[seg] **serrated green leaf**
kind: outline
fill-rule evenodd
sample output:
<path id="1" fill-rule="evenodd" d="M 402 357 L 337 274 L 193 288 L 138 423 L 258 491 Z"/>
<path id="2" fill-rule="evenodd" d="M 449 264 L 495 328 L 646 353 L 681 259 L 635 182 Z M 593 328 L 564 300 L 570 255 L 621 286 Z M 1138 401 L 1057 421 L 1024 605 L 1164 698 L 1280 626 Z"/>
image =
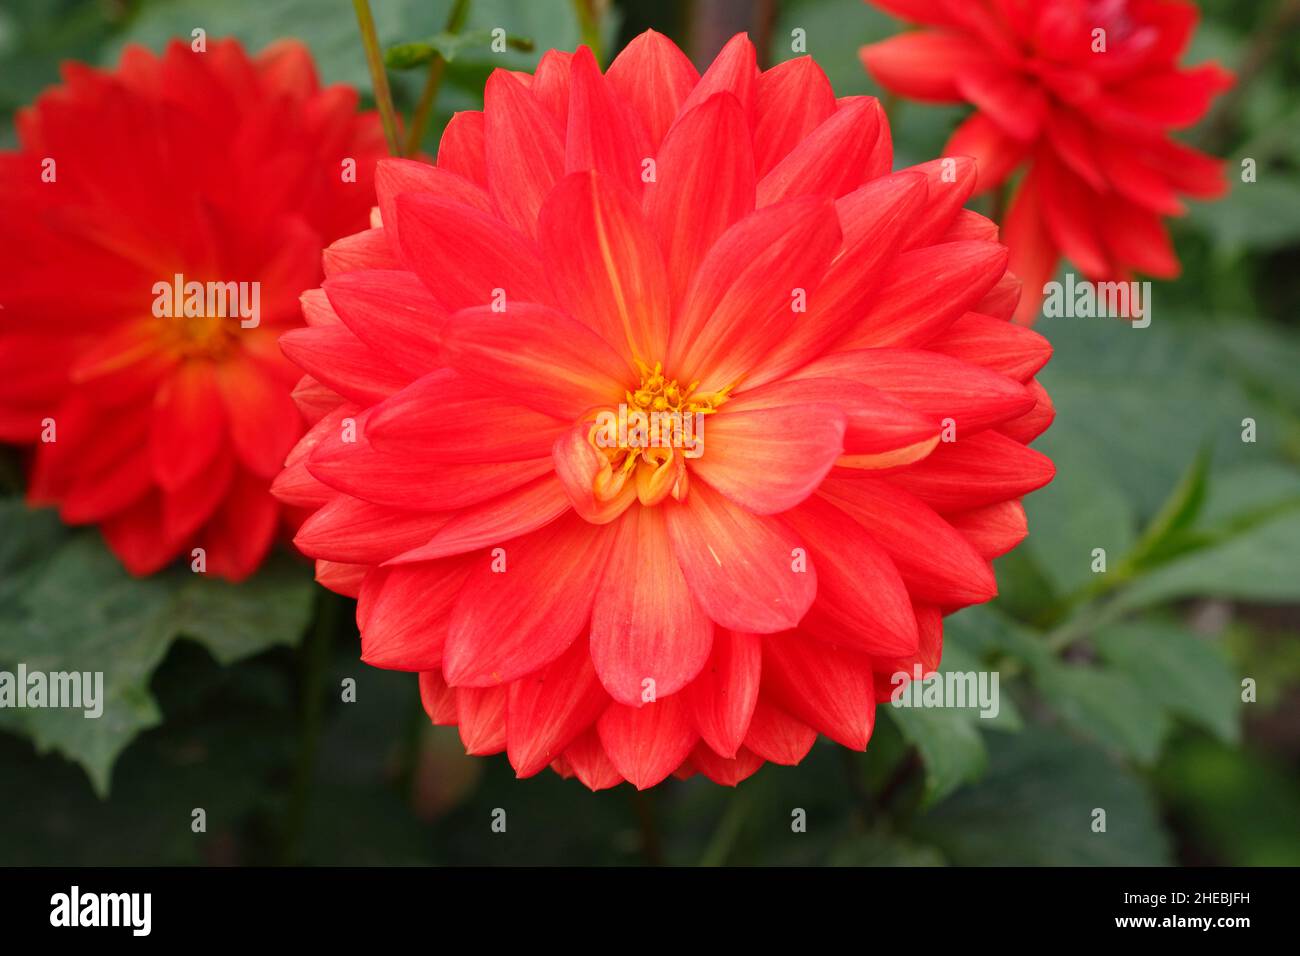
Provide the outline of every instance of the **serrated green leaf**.
<path id="1" fill-rule="evenodd" d="M 1144 764 L 1154 763 L 1170 727 L 1170 720 L 1157 698 L 1123 672 L 1084 665 L 1056 663 L 1037 668 L 1033 675 L 1035 683 L 1050 707 L 1072 726 L 1100 744 L 1114 749 Z"/>
<path id="2" fill-rule="evenodd" d="M 982 780 L 954 794 L 916 823 L 914 836 L 937 846 L 951 862 L 960 865 L 1076 866 L 1081 865 L 1163 865 L 1169 863 L 1169 843 L 1160 826 L 1154 802 L 1138 780 L 1099 751 L 1059 733 L 1035 727 L 1018 734 L 989 736 L 990 766 Z M 1094 810 L 1106 811 L 1106 833 L 1093 832 Z"/>
<path id="3" fill-rule="evenodd" d="M 981 735 L 976 725 L 978 718 L 968 711 L 944 708 L 910 708 L 882 705 L 883 709 L 899 728 L 905 738 L 917 747 L 925 767 L 924 805 L 931 805 L 942 800 L 963 784 L 977 780 L 987 768 L 987 752 Z"/>
<path id="4" fill-rule="evenodd" d="M 82 765 L 99 794 L 107 794 L 113 763 L 134 737 L 161 719 L 148 682 L 172 643 L 180 637 L 192 637 L 224 664 L 275 645 L 293 643 L 300 637 L 310 615 L 313 591 L 308 567 L 283 556 L 271 560 L 258 576 L 238 586 L 192 574 L 187 568 L 175 568 L 148 578 L 132 578 L 106 548 L 96 531 L 72 531 L 52 526 L 49 513 L 30 510 L 10 500 L 3 505 L 7 541 L 0 555 L 0 666 L 12 672 L 21 662 L 29 672 L 103 672 L 103 716 L 88 719 L 80 709 L 0 709 L 0 725 L 30 737 L 41 752 L 56 751 Z"/>
<path id="5" fill-rule="evenodd" d="M 1174 623 L 1145 621 L 1115 625 L 1093 635 L 1092 641 L 1102 658 L 1114 668 L 1122 671 L 1167 711 L 1210 731 L 1223 740 L 1236 743 L 1240 736 L 1240 682 L 1222 651 L 1208 639 L 1192 634 Z"/>

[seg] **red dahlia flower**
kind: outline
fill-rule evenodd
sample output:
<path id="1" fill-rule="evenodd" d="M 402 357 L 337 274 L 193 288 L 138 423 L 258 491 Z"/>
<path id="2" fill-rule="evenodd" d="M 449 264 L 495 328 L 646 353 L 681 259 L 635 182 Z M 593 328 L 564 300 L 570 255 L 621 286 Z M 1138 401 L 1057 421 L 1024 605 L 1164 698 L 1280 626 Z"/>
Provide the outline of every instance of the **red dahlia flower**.
<path id="1" fill-rule="evenodd" d="M 327 249 L 324 287 L 303 297 L 309 328 L 285 334 L 281 346 L 309 375 L 296 394 L 315 422 L 274 486 L 283 501 L 319 508 L 295 538 L 329 588 L 357 596 L 364 661 L 416 672 L 433 722 L 458 725 L 469 753 L 506 752 L 520 777 L 551 767 L 592 787 L 651 786 L 675 771 L 734 785 L 766 761 L 797 764 L 819 733 L 861 750 L 872 732 L 875 703 L 896 670 L 938 664 L 942 613 L 995 595 L 991 561 L 1026 533 L 1019 497 L 1051 479 L 1051 463 L 1024 445 L 1051 421 L 1051 403 L 1032 377 L 1050 355 L 1042 337 L 1008 322 L 1018 291 L 991 222 L 960 208 L 975 184 L 973 162 L 935 163 L 892 174 L 889 130 L 874 98 L 837 98 L 809 57 L 760 73 L 748 38 L 733 38 L 702 78 L 670 40 L 650 31 L 633 41 L 602 76 L 590 51 L 546 53 L 533 76 L 498 70 L 487 81 L 484 112 L 457 113 L 444 133 L 436 164 L 383 160 L 376 177 L 382 224 Z M 637 424 L 664 423 L 657 443 Z"/>
<path id="2" fill-rule="evenodd" d="M 28 492 L 32 504 L 57 504 L 66 523 L 100 523 L 105 540 L 132 573 L 150 574 L 193 546 L 206 549 L 206 570 L 234 580 L 249 575 L 265 556 L 284 509 L 269 493 L 270 482 L 306 426 L 290 395 L 298 374 L 275 345 L 280 330 L 301 324 L 298 295 L 320 281 L 320 248 L 367 223 L 374 161 L 385 152 L 376 117 L 356 115 L 357 94 L 345 87 L 320 88 L 307 50 L 294 42 L 274 46 L 251 60 L 235 41 L 221 41 L 198 53 L 177 41 L 159 58 L 139 47 L 128 48 L 115 72 L 68 63 L 63 82 L 17 116 L 19 151 L 0 154 L 0 259 L 0 440 L 37 444 Z M 356 181 L 345 182 L 345 160 L 355 161 Z"/>
<path id="3" fill-rule="evenodd" d="M 1185 212 L 1178 193 L 1210 199 L 1226 191 L 1222 162 L 1170 139 L 1168 131 L 1192 125 L 1205 114 L 1213 97 L 1232 84 L 1232 75 L 1214 63 L 1184 70 L 1176 65 L 1196 27 L 1198 8 L 1181 0 L 866 0 L 925 28 L 864 47 L 860 55 L 869 72 L 886 88 L 906 97 L 937 102 L 971 102 L 978 110 L 955 131 L 944 154 L 976 157 L 979 167 L 978 192 L 1001 185 L 1021 165 L 1027 169 L 1006 216 L 1004 239 L 1011 250 L 1010 267 L 1031 290 L 1021 301 L 1016 320 L 1031 323 L 1037 315 L 1043 284 L 1051 279 L 1063 254 L 1092 281 L 1128 280 L 1134 270 L 1160 278 L 1175 277 L 1180 267 L 1161 217 Z"/>

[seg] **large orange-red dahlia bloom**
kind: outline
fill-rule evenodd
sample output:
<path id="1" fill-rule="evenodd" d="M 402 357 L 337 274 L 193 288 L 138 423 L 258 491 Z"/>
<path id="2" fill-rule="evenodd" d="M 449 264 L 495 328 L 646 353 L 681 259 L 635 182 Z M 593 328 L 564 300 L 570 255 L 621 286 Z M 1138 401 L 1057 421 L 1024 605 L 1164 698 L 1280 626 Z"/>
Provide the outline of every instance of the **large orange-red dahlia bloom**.
<path id="1" fill-rule="evenodd" d="M 457 113 L 443 136 L 436 165 L 383 160 L 376 176 L 381 224 L 326 251 L 326 282 L 303 299 L 309 328 L 285 334 L 281 347 L 309 374 L 296 394 L 315 422 L 274 487 L 284 501 L 319 508 L 295 538 L 329 588 L 357 596 L 364 661 L 416 672 L 432 720 L 457 725 L 470 753 L 506 752 L 520 777 L 551 767 L 596 789 L 628 780 L 639 788 L 694 771 L 732 785 L 768 761 L 797 764 L 819 733 L 861 750 L 893 672 L 939 661 L 942 613 L 995 595 L 991 561 L 1026 533 L 1019 497 L 1050 480 L 1051 463 L 1025 445 L 1051 421 L 1051 404 L 1033 377 L 1050 355 L 1045 339 L 1009 322 L 1018 291 L 992 223 L 961 208 L 975 183 L 972 162 L 937 162 L 894 174 L 886 120 L 874 98 L 837 98 L 809 57 L 760 73 L 748 38 L 732 39 L 702 78 L 672 42 L 651 31 L 631 42 L 603 76 L 589 50 L 547 53 L 533 76 L 497 70 L 487 82 L 484 111 Z M 634 425 L 658 412 L 688 423 L 655 446 Z"/>
<path id="2" fill-rule="evenodd" d="M 865 0 L 925 28 L 864 47 L 860 55 L 869 72 L 890 91 L 923 101 L 973 103 L 978 110 L 953 133 L 944 154 L 976 157 L 979 164 L 978 192 L 997 187 L 1022 165 L 1027 171 L 1007 212 L 1003 238 L 1011 250 L 1010 267 L 1027 285 L 1016 319 L 1028 323 L 1037 316 L 1043 284 L 1051 279 L 1062 254 L 1093 281 L 1128 280 L 1134 271 L 1165 279 L 1177 275 L 1180 267 L 1161 217 L 1184 213 L 1179 194 L 1211 199 L 1226 191 L 1222 162 L 1169 138 L 1170 131 L 1190 126 L 1205 114 L 1214 96 L 1231 85 L 1232 75 L 1214 63 L 1183 70 L 1177 65 L 1196 27 L 1197 6 L 1184 0 Z"/>
<path id="3" fill-rule="evenodd" d="M 285 510 L 269 493 L 270 482 L 306 426 L 290 394 L 299 375 L 275 344 L 281 329 L 302 324 L 298 297 L 321 280 L 320 249 L 364 225 L 373 199 L 373 165 L 385 150 L 376 117 L 356 114 L 356 91 L 340 86 L 322 89 L 305 47 L 282 43 L 251 59 L 235 41 L 210 42 L 202 53 L 177 41 L 160 58 L 139 47 L 127 48 L 116 71 L 65 64 L 62 82 L 17 116 L 20 149 L 0 155 L 0 440 L 36 445 L 28 495 L 33 504 L 56 504 L 67 523 L 98 523 L 108 544 L 132 573 L 149 574 L 195 546 L 206 549 L 206 571 L 236 580 L 250 574 L 265 556 Z"/>

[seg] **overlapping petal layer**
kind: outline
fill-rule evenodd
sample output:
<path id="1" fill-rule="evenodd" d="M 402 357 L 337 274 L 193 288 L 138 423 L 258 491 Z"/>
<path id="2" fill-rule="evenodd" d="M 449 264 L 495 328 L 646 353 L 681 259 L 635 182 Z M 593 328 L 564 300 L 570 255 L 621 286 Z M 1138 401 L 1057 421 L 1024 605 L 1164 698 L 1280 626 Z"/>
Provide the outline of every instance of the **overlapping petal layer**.
<path id="1" fill-rule="evenodd" d="M 264 558 L 280 525 L 301 520 L 273 498 L 268 487 L 306 427 L 290 393 L 300 374 L 276 347 L 278 333 L 303 324 L 298 295 L 321 281 L 320 250 L 327 244 L 364 226 L 373 198 L 373 168 L 384 147 L 375 115 L 357 115 L 355 90 L 320 86 L 305 46 L 284 42 L 250 58 L 236 41 L 212 41 L 200 52 L 177 40 L 160 56 L 128 46 L 116 71 L 65 65 L 63 82 L 18 114 L 19 149 L 0 155 L 0 306 L 0 440 L 36 446 L 28 497 L 35 504 L 55 505 L 69 524 L 98 523 L 109 545 L 132 573 L 149 574 L 201 547 L 207 572 L 235 580 L 249 576 Z M 399 339 L 414 361 L 430 358 L 399 336 L 419 306 L 416 280 L 396 282 L 345 284 L 332 291 L 349 328 L 368 341 Z M 335 373 L 339 388 L 365 371 L 348 367 Z"/>
<path id="2" fill-rule="evenodd" d="M 999 187 L 1020 168 L 1025 169 L 1008 210 L 1004 238 L 1011 251 L 1011 267 L 1030 291 L 1022 299 L 1015 319 L 1028 325 L 1039 315 L 1040 291 L 1064 256 L 1093 281 L 1128 280 L 1134 271 L 1168 279 L 1180 270 L 1161 217 L 1183 213 L 1179 194 L 1212 199 L 1226 191 L 1222 162 L 1170 139 L 1170 132 L 1192 125 L 1206 113 L 1214 96 L 1232 85 L 1233 76 L 1215 63 L 1184 69 L 1178 63 L 1194 31 L 1200 11 L 1188 0 L 960 0 L 865 0 L 923 28 L 861 48 L 863 65 L 884 87 L 900 95 L 931 102 L 969 102 L 977 109 L 951 136 L 945 155 L 975 157 L 979 168 L 978 192 Z"/>
<path id="3" fill-rule="evenodd" d="M 308 374 L 295 393 L 313 425 L 275 486 L 285 501 L 318 508 L 297 537 L 327 587 L 358 596 L 363 658 L 380 666 L 416 671 L 431 720 L 458 725 L 470 753 L 505 752 L 520 777 L 551 768 L 596 789 L 627 781 L 640 788 L 697 772 L 732 786 L 767 762 L 797 764 L 819 734 L 861 749 L 871 736 L 878 685 L 898 669 L 938 664 L 941 614 L 994 596 L 991 562 L 1026 533 L 1018 498 L 1051 479 L 1051 463 L 1026 447 L 1034 410 L 1051 406 L 1033 378 L 1051 353 L 1043 337 L 1009 322 L 1017 287 L 993 224 L 961 208 L 974 186 L 974 166 L 962 163 L 955 182 L 935 164 L 893 173 L 887 123 L 873 99 L 835 100 L 822 71 L 807 57 L 760 73 L 748 38 L 736 36 L 701 77 L 667 39 L 650 32 L 634 40 L 602 76 L 588 52 L 547 54 L 533 78 L 499 72 L 488 83 L 485 113 L 457 113 L 442 140 L 435 169 L 384 160 L 376 177 L 382 224 L 327 251 L 325 291 L 304 297 L 310 328 L 285 336 L 283 348 Z M 677 430 L 637 431 L 653 412 L 677 413 Z"/>

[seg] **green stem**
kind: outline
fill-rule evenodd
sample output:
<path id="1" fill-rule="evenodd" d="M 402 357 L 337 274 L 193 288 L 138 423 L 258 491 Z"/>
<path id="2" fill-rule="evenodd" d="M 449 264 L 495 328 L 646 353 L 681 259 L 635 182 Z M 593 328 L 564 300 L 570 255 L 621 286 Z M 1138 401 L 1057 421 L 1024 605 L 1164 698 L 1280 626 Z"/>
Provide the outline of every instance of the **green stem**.
<path id="1" fill-rule="evenodd" d="M 283 851 L 283 862 L 287 864 L 297 863 L 310 797 L 318 752 L 325 693 L 325 677 L 328 666 L 332 639 L 338 623 L 342 604 L 338 595 L 322 590 L 317 603 L 315 622 L 300 650 L 301 674 L 301 711 L 298 753 L 289 805 L 289 813 Z"/>
<path id="2" fill-rule="evenodd" d="M 368 0 L 353 0 L 363 44 L 372 81 L 374 95 L 390 154 L 396 156 L 401 155 L 397 127 L 397 115 L 393 102 L 377 34 Z"/>
<path id="3" fill-rule="evenodd" d="M 573 0 L 573 4 L 580 26 L 581 42 L 590 48 L 598 64 L 603 66 L 603 57 L 598 16 L 596 10 L 597 0 Z"/>
<path id="4" fill-rule="evenodd" d="M 435 54 L 430 64 L 429 70 L 423 90 L 412 119 L 405 146 L 404 155 L 411 158 L 417 154 L 426 129 L 446 70 L 447 62 L 440 54 Z M 444 32 L 456 35 L 463 27 L 468 17 L 469 0 L 456 0 L 449 15 Z"/>

